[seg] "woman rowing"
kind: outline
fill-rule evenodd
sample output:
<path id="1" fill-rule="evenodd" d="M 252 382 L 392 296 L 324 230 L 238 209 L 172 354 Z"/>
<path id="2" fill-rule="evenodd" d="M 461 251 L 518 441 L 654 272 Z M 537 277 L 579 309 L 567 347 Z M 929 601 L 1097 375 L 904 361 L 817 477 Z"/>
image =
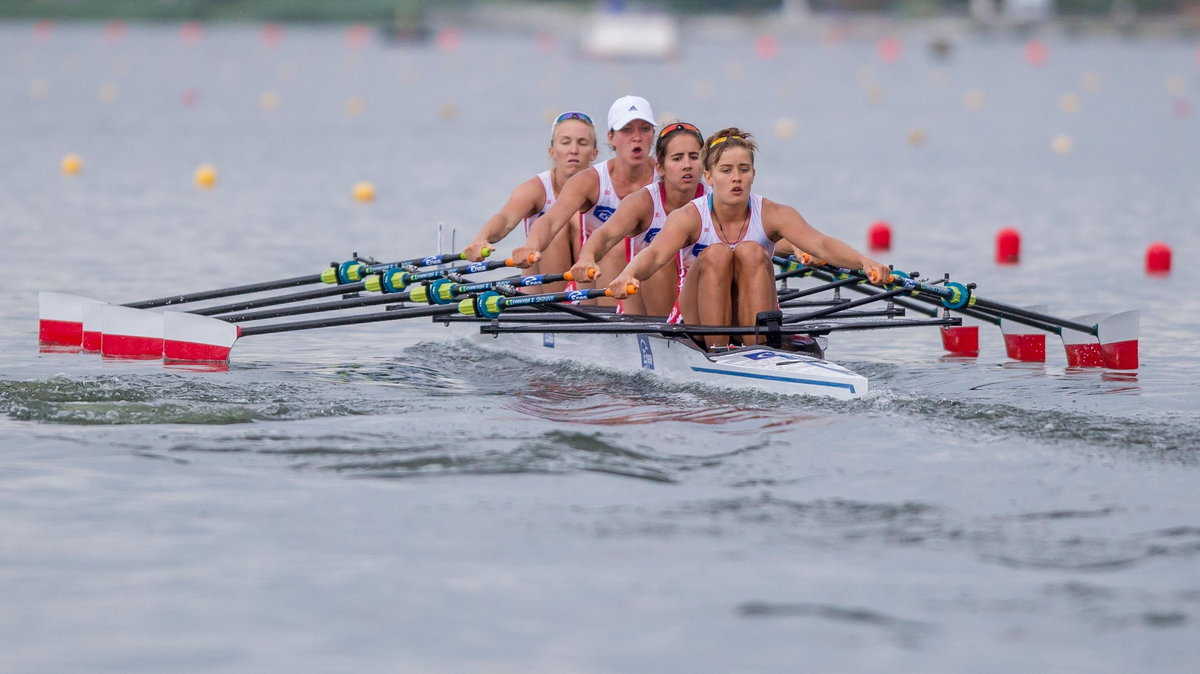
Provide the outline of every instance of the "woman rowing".
<path id="1" fill-rule="evenodd" d="M 868 277 L 884 282 L 890 279 L 890 269 L 838 239 L 816 230 L 793 208 L 752 193 L 756 145 L 751 135 L 736 128 L 726 128 L 706 139 L 703 160 L 705 179 L 712 191 L 669 215 L 660 234 L 607 285 L 615 298 L 626 298 L 626 285 L 637 286 L 676 256 L 682 247 L 685 277 L 671 321 L 681 318 L 685 323 L 720 326 L 754 326 L 759 312 L 778 308 L 770 258 L 776 241 L 785 239 L 813 256 L 842 267 L 864 270 Z M 703 337 L 709 348 L 728 346 L 729 336 L 714 335 Z"/>
<path id="2" fill-rule="evenodd" d="M 590 235 L 571 271 L 575 278 L 588 278 L 589 269 L 596 269 L 597 278 L 602 278 L 596 260 L 603 257 L 624 238 L 627 262 L 649 245 L 659 233 L 668 215 L 706 193 L 706 188 L 701 179 L 701 153 L 705 141 L 697 127 L 689 123 L 677 122 L 664 126 L 659 133 L 655 145 L 656 163 L 660 179 L 623 199 L 610 219 Z M 621 310 L 625 313 L 667 317 L 675 303 L 681 280 L 679 260 L 672 258 L 642 283 L 638 293 L 625 299 Z"/>
<path id="3" fill-rule="evenodd" d="M 506 237 L 522 221 L 527 236 L 534 221 L 552 207 L 567 181 L 575 175 L 591 166 L 598 154 L 595 129 L 591 118 L 584 113 L 571 111 L 562 113 L 552 122 L 551 139 L 547 153 L 552 163 L 552 167 L 523 182 L 515 188 L 502 208 L 488 219 L 463 252 L 469 261 L 479 261 L 483 259 L 482 249 L 491 246 Z M 577 250 L 572 244 L 579 238 L 580 222 L 572 218 L 572 226 L 564 227 L 545 248 L 539 268 L 551 272 L 558 272 L 569 267 Z M 544 292 L 556 292 L 562 289 L 562 283 L 543 286 Z M 538 273 L 536 268 L 529 273 Z"/>
<path id="4" fill-rule="evenodd" d="M 646 99 L 636 96 L 625 96 L 615 100 L 609 109 L 607 139 L 616 156 L 592 167 L 593 171 L 583 171 L 568 180 L 552 206 L 531 225 L 525 244 L 515 249 L 511 256 L 523 265 L 532 255 L 535 262 L 539 261 L 549 245 L 578 213 L 584 213 L 581 243 L 586 244 L 587 237 L 608 220 L 624 197 L 653 182 L 656 176 L 651 154 L 655 124 L 652 110 Z M 598 266 L 601 272 L 614 276 L 625 264 L 624 251 L 617 249 L 610 251 L 600 259 Z M 539 265 L 542 270 L 553 271 L 548 261 Z M 604 303 L 613 304 L 613 300 L 599 300 Z M 569 262 L 558 269 L 567 269 Z"/>

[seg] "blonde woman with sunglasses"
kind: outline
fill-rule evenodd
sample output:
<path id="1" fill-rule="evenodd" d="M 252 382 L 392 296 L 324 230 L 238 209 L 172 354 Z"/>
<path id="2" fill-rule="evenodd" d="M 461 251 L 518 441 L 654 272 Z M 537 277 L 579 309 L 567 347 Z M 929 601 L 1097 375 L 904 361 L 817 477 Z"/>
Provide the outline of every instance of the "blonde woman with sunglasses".
<path id="1" fill-rule="evenodd" d="M 704 139 L 697 126 L 684 122 L 675 122 L 664 126 L 659 132 L 655 145 L 655 156 L 660 179 L 626 197 L 609 220 L 589 237 L 571 271 L 575 278 L 588 278 L 589 270 L 596 270 L 597 279 L 604 279 L 596 263 L 620 242 L 625 241 L 626 263 L 651 244 L 661 230 L 668 215 L 706 193 L 707 189 L 702 180 L 701 157 Z M 680 259 L 671 259 L 642 283 L 638 293 L 623 300 L 619 311 L 624 313 L 663 317 L 669 314 L 676 301 L 682 279 Z"/>
<path id="2" fill-rule="evenodd" d="M 469 261 L 483 260 L 482 249 L 493 247 L 522 222 L 527 236 L 534 221 L 550 209 L 570 178 L 590 167 L 598 155 L 597 139 L 593 122 L 589 116 L 581 112 L 569 111 L 561 114 L 552 122 L 551 139 L 547 152 L 553 167 L 523 182 L 515 188 L 502 208 L 488 219 L 463 252 Z M 558 272 L 570 266 L 576 248 L 573 244 L 580 236 L 581 218 L 574 218 L 571 226 L 563 228 L 546 247 L 542 260 L 530 273 L 537 273 L 540 268 L 550 273 Z M 540 286 L 538 292 L 555 292 L 561 290 L 563 283 Z"/>

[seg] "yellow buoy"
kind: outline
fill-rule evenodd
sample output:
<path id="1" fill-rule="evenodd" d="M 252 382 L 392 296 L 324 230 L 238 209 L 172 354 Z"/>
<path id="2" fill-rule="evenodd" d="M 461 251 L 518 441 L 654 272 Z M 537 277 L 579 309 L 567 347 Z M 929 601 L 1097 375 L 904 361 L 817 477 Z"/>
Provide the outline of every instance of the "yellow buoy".
<path id="1" fill-rule="evenodd" d="M 280 106 L 281 99 L 278 93 L 268 91 L 261 94 L 259 101 L 261 110 L 268 112 L 274 111 Z"/>
<path id="2" fill-rule="evenodd" d="M 1074 114 L 1078 113 L 1081 107 L 1081 100 L 1079 95 L 1074 93 L 1068 93 L 1060 96 L 1060 109 L 1067 114 Z"/>
<path id="3" fill-rule="evenodd" d="M 910 146 L 917 147 L 923 145 L 926 140 L 926 134 L 924 130 L 919 128 L 910 129 L 907 135 L 907 141 Z"/>
<path id="4" fill-rule="evenodd" d="M 984 103 L 984 93 L 978 90 L 969 90 L 964 94 L 963 101 L 965 106 L 971 110 L 978 110 L 982 108 Z"/>
<path id="5" fill-rule="evenodd" d="M 64 175 L 71 176 L 77 175 L 82 170 L 82 160 L 80 156 L 76 154 L 67 154 L 62 160 L 60 166 L 61 170 Z"/>
<path id="6" fill-rule="evenodd" d="M 452 102 L 446 102 L 440 106 L 438 113 L 443 120 L 454 120 L 458 115 L 458 108 L 456 104 Z"/>
<path id="7" fill-rule="evenodd" d="M 1059 134 L 1052 139 L 1051 146 L 1052 150 L 1056 153 L 1062 155 L 1069 153 L 1073 147 L 1073 142 L 1071 136 L 1064 134 Z"/>
<path id="8" fill-rule="evenodd" d="M 365 110 L 366 104 L 363 98 L 356 96 L 349 98 L 345 105 L 346 113 L 351 116 L 356 116 L 362 114 Z"/>
<path id="9" fill-rule="evenodd" d="M 45 98 L 49 91 L 49 84 L 44 80 L 39 79 L 31 82 L 29 89 L 29 93 L 31 100 L 40 100 Z"/>
<path id="10" fill-rule="evenodd" d="M 775 122 L 774 129 L 776 136 L 782 139 L 787 139 L 794 136 L 796 129 L 796 123 L 790 118 L 786 117 L 782 117 Z"/>
<path id="11" fill-rule="evenodd" d="M 360 181 L 354 185 L 352 193 L 355 200 L 362 203 L 372 202 L 375 198 L 375 188 L 370 182 Z"/>
<path id="12" fill-rule="evenodd" d="M 209 189 L 215 186 L 217 179 L 217 173 L 215 168 L 209 164 L 203 164 L 196 169 L 194 176 L 194 180 L 197 186 L 204 189 Z"/>

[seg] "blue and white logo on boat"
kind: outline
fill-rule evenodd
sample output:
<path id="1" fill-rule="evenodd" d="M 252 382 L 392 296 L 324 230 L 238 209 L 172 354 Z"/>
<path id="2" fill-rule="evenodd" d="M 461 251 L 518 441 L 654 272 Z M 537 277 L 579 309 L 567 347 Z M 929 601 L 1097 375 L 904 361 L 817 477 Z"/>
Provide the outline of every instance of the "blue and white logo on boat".
<path id="1" fill-rule="evenodd" d="M 555 348 L 555 333 L 543 333 L 543 346 L 547 348 Z"/>
<path id="2" fill-rule="evenodd" d="M 654 370 L 654 360 L 649 337 L 643 334 L 638 334 L 637 336 L 639 349 L 641 357 L 641 366 L 643 369 Z"/>

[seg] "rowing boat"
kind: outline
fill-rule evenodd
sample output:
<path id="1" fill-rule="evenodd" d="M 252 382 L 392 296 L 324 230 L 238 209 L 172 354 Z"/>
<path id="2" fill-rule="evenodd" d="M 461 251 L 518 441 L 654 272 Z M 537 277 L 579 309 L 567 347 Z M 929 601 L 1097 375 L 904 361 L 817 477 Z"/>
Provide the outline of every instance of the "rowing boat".
<path id="1" fill-rule="evenodd" d="M 1137 312 L 1087 314 L 1066 320 L 1046 313 L 1045 307 L 1018 307 L 980 297 L 973 286 L 896 271 L 886 287 L 869 286 L 859 271 L 833 268 L 811 260 L 777 259 L 780 310 L 760 313 L 755 326 L 736 327 L 671 324 L 647 317 L 621 315 L 585 304 L 607 291 L 596 289 L 534 294 L 535 286 L 572 279 L 569 274 L 546 274 L 479 281 L 468 276 L 516 266 L 512 259 L 453 266 L 462 255 L 437 255 L 384 264 L 354 256 L 319 273 L 118 305 L 67 293 L 50 291 L 39 293 L 39 341 L 55 348 L 66 346 L 112 358 L 227 362 L 236 341 L 250 336 L 426 317 L 473 335 L 478 343 L 553 362 L 568 360 L 626 372 L 644 372 L 673 381 L 847 399 L 865 396 L 871 388 L 865 376 L 824 358 L 824 342 L 832 332 L 937 326 L 948 353 L 978 357 L 978 325 L 962 326 L 963 315 L 999 326 L 1004 334 L 1007 356 L 1016 360 L 1045 361 L 1045 334 L 1060 336 L 1069 366 L 1137 369 Z M 713 351 L 698 347 L 707 335 L 727 335 L 745 346 Z M 809 278 L 821 283 L 807 288 L 790 288 L 791 278 Z M 294 292 L 296 287 L 319 283 L 329 287 Z M 291 316 L 319 314 L 324 317 L 281 321 Z M 842 297 L 843 289 L 862 295 L 855 301 Z M 211 301 L 233 297 L 236 301 L 213 305 Z M 922 314 L 923 318 L 906 318 L 906 311 Z"/>

